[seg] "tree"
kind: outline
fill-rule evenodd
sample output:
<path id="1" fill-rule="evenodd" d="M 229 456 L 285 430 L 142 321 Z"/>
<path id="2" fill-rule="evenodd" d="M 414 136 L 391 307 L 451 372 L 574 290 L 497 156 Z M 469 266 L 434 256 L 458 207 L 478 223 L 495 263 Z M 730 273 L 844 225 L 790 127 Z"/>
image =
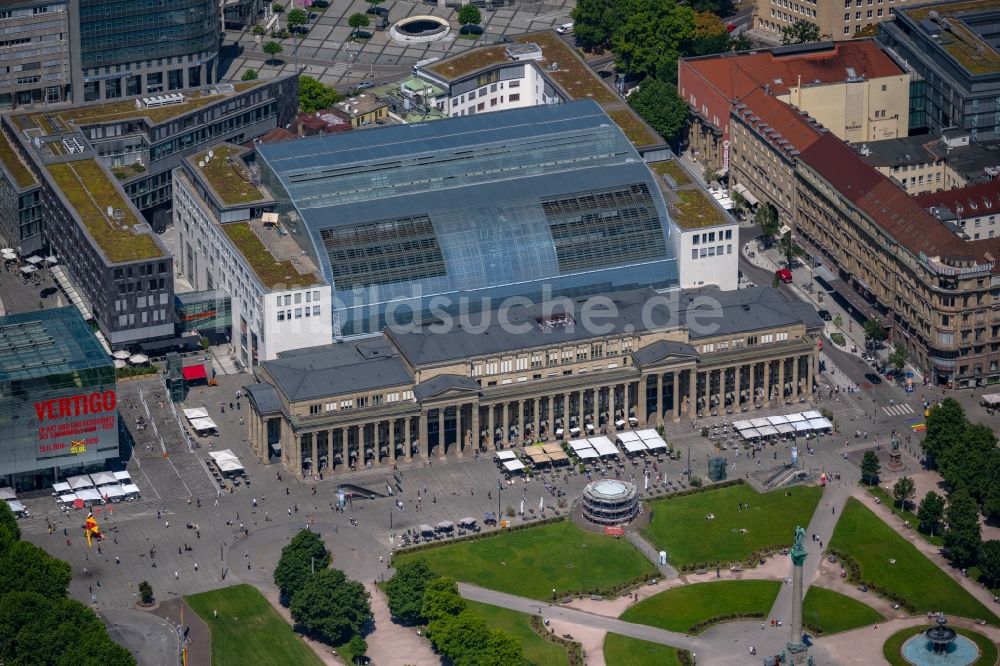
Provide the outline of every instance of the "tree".
<path id="1" fill-rule="evenodd" d="M 348 24 L 352 29 L 351 38 L 353 39 L 357 36 L 359 29 L 369 27 L 370 21 L 367 14 L 358 12 L 353 14 L 349 17 Z"/>
<path id="2" fill-rule="evenodd" d="M 759 205 L 754 216 L 754 223 L 760 226 L 762 235 L 766 238 L 771 238 L 777 233 L 780 227 L 777 210 L 770 204 Z"/>
<path id="3" fill-rule="evenodd" d="M 989 587 L 994 588 L 1000 587 L 1000 541 L 996 540 L 990 540 L 983 543 L 981 547 L 978 561 L 978 565 L 980 569 L 980 581 Z"/>
<path id="4" fill-rule="evenodd" d="M 735 52 L 742 52 L 752 50 L 754 47 L 753 42 L 742 32 L 731 38 L 729 50 Z"/>
<path id="5" fill-rule="evenodd" d="M 482 19 L 481 13 L 478 7 L 470 3 L 462 5 L 458 13 L 458 22 L 463 26 L 472 24 L 473 25 L 477 25 L 481 23 Z"/>
<path id="6" fill-rule="evenodd" d="M 273 41 L 269 41 L 263 45 L 262 49 L 264 53 L 270 56 L 268 62 L 274 63 L 276 56 L 282 53 L 283 49 L 282 45 L 280 43 Z"/>
<path id="7" fill-rule="evenodd" d="M 982 540 L 978 516 L 979 511 L 975 501 L 964 487 L 960 487 L 949 496 L 949 500 L 945 515 L 947 526 L 943 536 L 943 545 L 946 557 L 956 566 L 965 567 L 975 563 Z"/>
<path id="8" fill-rule="evenodd" d="M 493 629 L 489 631 L 485 647 L 478 660 L 478 666 L 521 666 L 529 663 L 525 657 L 520 640 L 509 632 L 497 629 Z"/>
<path id="9" fill-rule="evenodd" d="M 367 652 L 368 646 L 366 640 L 359 635 L 355 634 L 350 640 L 348 644 L 348 648 L 352 655 L 352 661 L 355 663 L 364 663 L 364 657 Z M 383 1 L 381 0 L 376 0 L 376 3 Z M 367 1 L 372 2 L 372 0 Z"/>
<path id="10" fill-rule="evenodd" d="M 905 511 L 914 497 L 916 492 L 915 485 L 911 478 L 904 476 L 899 479 L 894 485 L 893 490 L 893 496 L 896 503 Z"/>
<path id="11" fill-rule="evenodd" d="M 864 325 L 864 329 L 866 337 L 877 342 L 880 342 L 886 338 L 888 334 L 887 333 L 879 321 L 873 318 L 868 318 Z"/>
<path id="12" fill-rule="evenodd" d="M 279 588 L 283 602 L 287 605 L 298 591 L 303 587 L 313 572 L 320 572 L 330 566 L 331 556 L 319 536 L 310 530 L 300 530 L 282 550 L 282 554 L 274 572 L 274 582 Z"/>
<path id="13" fill-rule="evenodd" d="M 423 595 L 427 585 L 434 575 L 424 560 L 416 560 L 398 565 L 395 574 L 388 582 L 385 588 L 388 600 L 388 604 L 392 617 L 405 624 L 415 624 L 422 621 L 421 613 L 423 600 Z"/>
<path id="14" fill-rule="evenodd" d="M 843 318 L 842 314 L 838 313 L 833 317 L 832 322 L 836 328 L 841 329 L 843 325 Z"/>
<path id="15" fill-rule="evenodd" d="M 653 78 L 647 78 L 638 89 L 629 96 L 628 103 L 653 129 L 669 142 L 676 144 L 680 139 L 688 121 L 689 113 L 688 105 L 680 97 L 675 86 Z"/>
<path id="16" fill-rule="evenodd" d="M 918 507 L 917 516 L 919 523 L 918 529 L 933 536 L 940 532 L 940 528 L 944 515 L 945 503 L 944 498 L 933 491 L 929 491 L 925 496 Z"/>
<path id="17" fill-rule="evenodd" d="M 7 502 L 0 502 L 0 551 L 2 551 L 20 539 L 20 531 L 16 516 L 14 515 Z"/>
<path id="18" fill-rule="evenodd" d="M 921 443 L 922 450 L 927 459 L 928 465 L 936 466 L 938 457 L 949 448 L 956 438 L 956 434 L 964 431 L 967 422 L 964 411 L 960 404 L 952 398 L 947 398 L 938 405 L 931 407 L 929 414 L 925 421 L 926 429 L 924 438 Z"/>
<path id="19" fill-rule="evenodd" d="M 908 353 L 906 347 L 901 342 L 897 342 L 894 347 L 893 351 L 889 355 L 887 359 L 889 365 L 895 368 L 900 373 L 905 367 L 908 357 Z"/>
<path id="20" fill-rule="evenodd" d="M 15 591 L 35 592 L 49 598 L 65 597 L 71 577 L 71 571 L 68 563 L 53 557 L 34 544 L 19 540 L 10 545 L 0 556 L 0 571 L 4 572 L 0 579 L 0 596 Z"/>
<path id="21" fill-rule="evenodd" d="M 153 603 L 154 597 L 151 585 L 146 581 L 142 581 L 138 587 L 140 602 L 145 605 L 149 605 Z"/>
<path id="22" fill-rule="evenodd" d="M 937 466 L 948 487 L 952 489 L 960 486 L 965 488 L 978 503 L 984 500 L 990 487 L 996 484 L 996 477 L 990 477 L 989 472 L 994 463 L 993 459 L 997 454 L 997 439 L 991 428 L 983 424 L 965 422 L 964 428 L 953 434 L 950 446 L 941 452 L 937 458 Z"/>
<path id="23" fill-rule="evenodd" d="M 748 204 L 745 196 L 741 193 L 733 189 L 730 194 L 731 199 L 733 203 L 733 212 L 740 213 L 746 209 Z"/>
<path id="24" fill-rule="evenodd" d="M 628 77 L 641 78 L 651 76 L 667 81 L 675 81 L 677 60 L 681 53 L 681 46 L 694 36 L 695 11 L 678 3 L 655 0 L 623 0 L 620 10 L 625 16 L 613 35 L 611 41 L 615 54 L 616 69 Z"/>
<path id="25" fill-rule="evenodd" d="M 284 5 L 279 2 L 273 2 L 271 7 L 273 12 L 277 14 L 284 12 Z"/>
<path id="26" fill-rule="evenodd" d="M 694 32 L 686 44 L 682 45 L 682 51 L 684 56 L 699 56 L 725 52 L 730 50 L 730 35 L 725 24 L 717 15 L 702 10 L 695 15 L 694 24 Z"/>
<path id="27" fill-rule="evenodd" d="M 574 22 L 573 33 L 579 46 L 588 51 L 610 48 L 612 38 L 622 21 L 622 16 L 618 8 L 621 0 L 578 0 L 575 8 L 570 12 Z"/>
<path id="28" fill-rule="evenodd" d="M 456 616 L 446 616 L 428 623 L 427 636 L 435 647 L 457 666 L 478 663 L 478 655 L 484 651 L 490 635 L 483 618 L 470 609 L 466 609 Z"/>
<path id="29" fill-rule="evenodd" d="M 1000 518 L 1000 484 L 996 483 L 990 484 L 982 503 L 982 512 L 988 519 L 995 520 Z M 989 478 L 995 479 L 1000 478 L 1000 468 L 995 468 L 991 466 L 991 470 L 988 473 Z M 999 453 L 993 457 L 1000 457 Z"/>
<path id="30" fill-rule="evenodd" d="M 329 108 L 342 98 L 333 87 L 325 85 L 312 77 L 301 75 L 299 79 L 299 107 L 302 112 L 310 113 Z"/>
<path id="31" fill-rule="evenodd" d="M 872 451 L 866 451 L 862 459 L 861 468 L 861 476 L 862 482 L 868 485 L 874 485 L 878 483 L 880 471 L 880 465 L 877 455 Z"/>
<path id="32" fill-rule="evenodd" d="M 453 578 L 441 577 L 431 581 L 424 589 L 421 610 L 421 616 L 425 622 L 430 622 L 448 615 L 455 616 L 465 610 L 467 604 L 458 592 L 457 585 Z"/>
<path id="33" fill-rule="evenodd" d="M 820 30 L 817 24 L 800 19 L 789 25 L 780 28 L 782 43 L 786 45 L 816 42 L 820 40 Z"/>
<path id="34" fill-rule="evenodd" d="M 257 70 L 250 68 L 246 69 L 241 77 L 241 81 L 253 81 L 258 79 L 258 74 Z"/>
<path id="35" fill-rule="evenodd" d="M 785 257 L 787 267 L 791 268 L 796 258 L 804 254 L 803 249 L 794 242 L 791 232 L 789 231 L 782 236 L 779 245 L 780 253 Z"/>
<path id="36" fill-rule="evenodd" d="M 332 645 L 338 645 L 347 641 L 353 635 L 359 633 L 372 616 L 369 594 L 361 583 L 347 579 L 342 571 L 335 569 L 324 569 L 309 577 L 298 591 L 292 596 L 290 608 L 292 618 L 305 631 Z"/>
<path id="37" fill-rule="evenodd" d="M 286 23 L 289 29 L 296 27 L 306 25 L 308 22 L 308 14 L 306 10 L 302 8 L 296 7 L 288 12 L 286 19 Z"/>
<path id="38" fill-rule="evenodd" d="M 718 181 L 722 176 L 718 172 L 711 168 L 707 168 L 703 174 L 703 178 L 707 186 L 709 186 L 714 182 Z"/>

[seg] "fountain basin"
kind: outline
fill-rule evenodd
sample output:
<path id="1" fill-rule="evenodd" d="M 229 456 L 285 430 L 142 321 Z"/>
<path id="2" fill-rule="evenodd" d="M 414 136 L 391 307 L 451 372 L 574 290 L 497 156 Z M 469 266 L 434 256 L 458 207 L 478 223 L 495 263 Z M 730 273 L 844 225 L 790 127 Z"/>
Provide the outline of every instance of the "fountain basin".
<path id="1" fill-rule="evenodd" d="M 978 648 L 973 641 L 958 633 L 944 651 L 935 652 L 935 643 L 928 639 L 924 633 L 920 633 L 907 640 L 903 645 L 901 651 L 902 655 L 907 662 L 916 666 L 968 666 L 976 661 L 980 657 Z"/>

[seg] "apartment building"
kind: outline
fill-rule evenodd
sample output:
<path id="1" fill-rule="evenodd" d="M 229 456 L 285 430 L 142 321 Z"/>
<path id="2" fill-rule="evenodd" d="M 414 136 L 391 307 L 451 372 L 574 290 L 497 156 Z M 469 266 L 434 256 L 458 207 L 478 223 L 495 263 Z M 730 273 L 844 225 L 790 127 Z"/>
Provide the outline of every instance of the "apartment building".
<path id="1" fill-rule="evenodd" d="M 69 26 L 69 3 L 65 1 L 37 0 L 10 0 L 0 5 L 0 110 L 31 104 L 64 102 L 69 98 L 71 81 L 69 58 L 70 31 Z"/>
<path id="2" fill-rule="evenodd" d="M 960 235 L 969 240 L 976 240 L 1000 237 L 1000 180 L 992 180 L 987 182 L 960 188 L 926 193 L 914 197 L 917 203 L 941 221 L 950 223 L 956 226 Z"/>
<path id="3" fill-rule="evenodd" d="M 821 39 L 839 41 L 872 36 L 879 25 L 886 21 L 891 21 L 902 7 L 915 4 L 921 0 L 756 0 L 751 36 L 766 43 L 781 44 L 781 29 L 792 25 L 798 21 L 805 21 L 818 25 Z"/>
<path id="4" fill-rule="evenodd" d="M 725 171 L 729 168 L 729 153 L 731 140 L 730 113 L 747 96 L 759 91 L 807 113 L 842 140 L 856 142 L 893 138 L 908 135 L 909 75 L 872 40 L 862 40 L 848 43 L 818 43 L 746 53 L 734 53 L 681 59 L 678 65 L 679 92 L 692 109 L 693 121 L 689 127 L 688 144 L 699 160 L 715 169 Z"/>

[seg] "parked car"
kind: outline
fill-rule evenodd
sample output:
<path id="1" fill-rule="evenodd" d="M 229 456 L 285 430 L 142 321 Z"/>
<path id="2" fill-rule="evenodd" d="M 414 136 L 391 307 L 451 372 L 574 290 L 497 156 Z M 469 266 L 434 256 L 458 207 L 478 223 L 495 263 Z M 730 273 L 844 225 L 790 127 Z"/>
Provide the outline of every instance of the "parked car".
<path id="1" fill-rule="evenodd" d="M 775 272 L 775 274 L 779 280 L 787 284 L 792 283 L 793 277 L 791 271 L 787 268 L 782 268 Z"/>
<path id="2" fill-rule="evenodd" d="M 387 8 L 375 6 L 370 6 L 366 11 L 370 14 L 380 16 L 388 17 L 389 11 Z"/>
<path id="3" fill-rule="evenodd" d="M 556 30 L 558 34 L 566 34 L 572 32 L 574 24 L 572 22 L 566 23 L 559 26 Z"/>
<path id="4" fill-rule="evenodd" d="M 57 293 L 58 289 L 54 287 L 48 287 L 41 290 L 40 295 L 42 298 L 46 298 Z"/>
<path id="5" fill-rule="evenodd" d="M 882 378 L 878 374 L 874 373 L 867 373 L 863 376 L 874 385 L 878 385 L 882 383 Z"/>
<path id="6" fill-rule="evenodd" d="M 829 311 L 825 310 L 818 310 L 817 315 L 824 321 L 831 321 L 832 317 Z"/>
<path id="7" fill-rule="evenodd" d="M 355 85 L 354 88 L 356 90 L 363 90 L 371 88 L 375 86 L 375 82 L 371 80 L 364 80 Z"/>

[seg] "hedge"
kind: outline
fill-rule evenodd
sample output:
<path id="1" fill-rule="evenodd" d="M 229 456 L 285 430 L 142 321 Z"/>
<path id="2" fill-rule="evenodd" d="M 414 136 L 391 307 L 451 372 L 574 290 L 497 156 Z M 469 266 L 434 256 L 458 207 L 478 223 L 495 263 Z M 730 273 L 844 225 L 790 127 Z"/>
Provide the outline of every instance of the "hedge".
<path id="1" fill-rule="evenodd" d="M 533 631 L 546 640 L 553 643 L 564 647 L 567 651 L 569 666 L 584 666 L 584 658 L 582 645 L 576 641 L 557 636 L 544 625 L 542 618 L 536 615 L 530 615 L 530 625 Z"/>

